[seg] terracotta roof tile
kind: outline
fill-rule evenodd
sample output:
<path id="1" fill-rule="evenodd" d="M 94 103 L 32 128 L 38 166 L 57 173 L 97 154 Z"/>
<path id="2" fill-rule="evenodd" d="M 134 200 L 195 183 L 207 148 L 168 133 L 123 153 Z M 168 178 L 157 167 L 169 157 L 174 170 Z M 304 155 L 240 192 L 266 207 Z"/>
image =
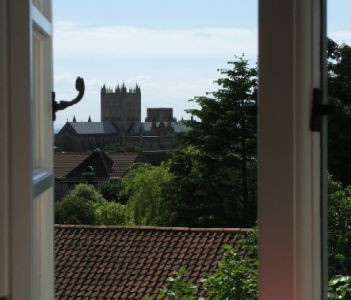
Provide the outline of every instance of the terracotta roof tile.
<path id="1" fill-rule="evenodd" d="M 86 167 L 86 165 L 92 165 L 100 175 L 100 160 L 98 161 L 94 155 L 95 152 L 89 153 L 72 152 L 64 153 L 56 152 L 54 155 L 54 162 L 55 178 L 64 177 L 66 176 L 71 177 L 71 174 L 76 170 L 80 171 L 81 168 Z M 110 173 L 109 176 L 111 178 L 120 178 L 125 175 L 128 169 L 136 160 L 139 154 L 137 153 L 114 153 L 110 154 L 106 154 L 106 160 L 112 159 L 113 163 L 112 168 L 109 168 Z M 72 180 L 77 177 L 73 175 Z M 93 163 L 95 159 L 96 163 Z M 102 151 L 103 155 L 105 155 Z M 105 177 L 102 179 L 106 179 Z"/>
<path id="2" fill-rule="evenodd" d="M 55 230 L 56 299 L 140 299 L 146 295 L 155 296 L 159 290 L 164 284 L 167 277 L 182 266 L 189 270 L 189 278 L 199 284 L 200 288 L 199 294 L 203 295 L 199 279 L 213 271 L 223 254 L 225 243 L 239 248 L 241 235 L 248 231 L 243 229 L 210 229 L 198 228 L 132 227 L 69 225 L 56 225 Z"/>

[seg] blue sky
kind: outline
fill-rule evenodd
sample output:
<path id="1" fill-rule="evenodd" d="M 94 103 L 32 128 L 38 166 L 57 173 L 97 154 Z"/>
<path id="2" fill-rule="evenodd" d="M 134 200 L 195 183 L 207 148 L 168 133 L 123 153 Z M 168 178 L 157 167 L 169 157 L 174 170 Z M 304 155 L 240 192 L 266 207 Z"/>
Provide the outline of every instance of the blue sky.
<path id="1" fill-rule="evenodd" d="M 195 96 L 199 96 L 215 89 L 213 82 L 219 75 L 217 68 L 226 68 L 226 62 L 243 53 L 254 64 L 257 57 L 257 0 L 251 0 L 148 0 L 130 1 L 112 0 L 54 0 L 54 85 L 58 99 L 68 99 L 75 95 L 74 84 L 75 76 L 83 76 L 86 82 L 86 94 L 81 103 L 58 114 L 55 127 L 59 127 L 75 115 L 78 120 L 86 121 L 91 114 L 93 121 L 100 121 L 100 86 L 104 83 L 113 86 L 124 81 L 127 85 L 134 86 L 136 82 L 142 87 L 142 119 L 147 107 L 173 107 L 175 116 L 188 118 L 183 109 L 194 106 L 187 101 Z M 338 41 L 351 42 L 351 24 L 349 17 L 351 6 L 350 0 L 332 0 L 329 7 L 329 31 L 331 36 Z"/>

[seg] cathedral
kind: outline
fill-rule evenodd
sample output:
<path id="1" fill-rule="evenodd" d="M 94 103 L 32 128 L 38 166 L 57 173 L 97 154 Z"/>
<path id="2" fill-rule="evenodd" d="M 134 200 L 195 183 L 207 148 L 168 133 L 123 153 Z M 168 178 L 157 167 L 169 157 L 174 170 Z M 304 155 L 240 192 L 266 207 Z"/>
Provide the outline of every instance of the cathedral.
<path id="1" fill-rule="evenodd" d="M 177 122 L 173 116 L 173 108 L 147 108 L 147 115 L 144 122 L 141 121 L 141 88 L 137 85 L 133 88 L 128 88 L 123 84 L 112 89 L 104 85 L 101 89 L 101 122 L 93 122 L 89 116 L 88 122 L 77 122 L 74 116 L 72 122 L 67 122 L 55 136 L 55 146 L 57 150 L 64 151 L 79 152 L 93 150 L 97 148 L 104 149 L 127 149 L 136 151 L 145 150 L 164 150 L 177 148 L 177 142 L 174 136 L 175 133 L 187 131 L 188 129 L 183 123 Z"/>

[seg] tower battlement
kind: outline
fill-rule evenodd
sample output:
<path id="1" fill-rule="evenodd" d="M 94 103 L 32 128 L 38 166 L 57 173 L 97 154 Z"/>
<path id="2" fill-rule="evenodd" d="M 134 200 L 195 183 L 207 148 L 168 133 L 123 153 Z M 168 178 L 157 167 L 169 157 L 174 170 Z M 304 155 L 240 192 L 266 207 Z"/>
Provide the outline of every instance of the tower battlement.
<path id="1" fill-rule="evenodd" d="M 125 84 L 124 83 L 121 85 L 118 84 L 117 86 L 111 88 L 111 87 L 104 85 L 101 88 L 101 95 L 114 94 L 141 94 L 141 90 L 139 85 L 137 83 L 136 86 L 133 88 L 127 88 Z"/>
<path id="2" fill-rule="evenodd" d="M 110 121 L 114 123 L 122 132 L 126 132 L 133 123 L 141 121 L 141 90 L 137 83 L 134 88 L 127 88 L 124 82 L 122 85 L 118 85 L 113 88 L 103 85 L 101 89 L 101 121 Z"/>

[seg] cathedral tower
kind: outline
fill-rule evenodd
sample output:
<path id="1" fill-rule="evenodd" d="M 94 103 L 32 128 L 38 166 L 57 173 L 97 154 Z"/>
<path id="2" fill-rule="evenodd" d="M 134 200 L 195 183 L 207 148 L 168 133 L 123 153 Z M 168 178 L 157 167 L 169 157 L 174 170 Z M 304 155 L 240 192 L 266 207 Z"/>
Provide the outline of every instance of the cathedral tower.
<path id="1" fill-rule="evenodd" d="M 127 89 L 124 83 L 122 86 L 117 85 L 114 89 L 109 88 L 104 85 L 101 89 L 101 121 L 110 121 L 114 123 L 123 133 L 126 133 L 129 128 L 133 123 L 141 121 L 141 91 L 138 85 L 133 89 Z"/>

